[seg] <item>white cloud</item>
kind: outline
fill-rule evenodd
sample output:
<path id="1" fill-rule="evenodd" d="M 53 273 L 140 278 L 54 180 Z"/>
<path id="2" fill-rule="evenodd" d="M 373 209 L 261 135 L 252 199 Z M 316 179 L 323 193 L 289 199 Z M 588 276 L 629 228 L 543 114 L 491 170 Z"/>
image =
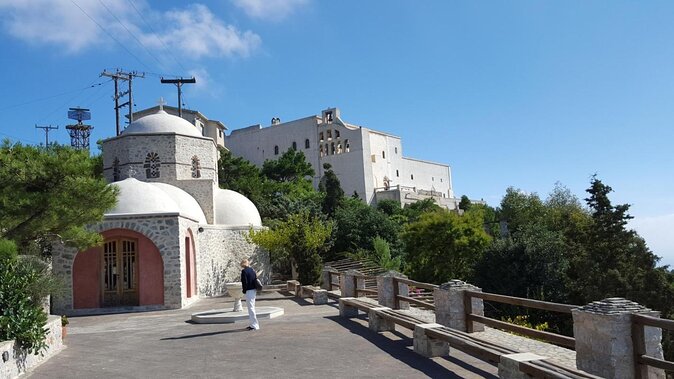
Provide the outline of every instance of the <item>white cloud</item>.
<path id="1" fill-rule="evenodd" d="M 233 3 L 238 7 L 244 10 L 245 13 L 251 17 L 255 18 L 273 20 L 277 21 L 283 19 L 293 13 L 298 8 L 303 6 L 309 2 L 308 0 L 233 0 Z"/>
<path id="2" fill-rule="evenodd" d="M 129 29 L 144 46 L 156 56 L 164 56 L 165 45 L 184 58 L 197 59 L 204 57 L 247 56 L 259 46 L 261 41 L 258 35 L 250 31 L 239 31 L 236 27 L 226 24 L 203 5 L 193 5 L 183 9 L 176 9 L 162 13 L 151 9 L 144 2 L 137 0 L 133 3 L 143 16 L 143 21 L 128 0 L 107 0 L 103 3 L 97 0 L 76 0 L 72 1 L 60 0 L 0 0 L 0 21 L 7 33 L 18 39 L 31 44 L 53 45 L 69 53 L 77 53 L 90 48 L 100 49 L 102 45 L 120 48 L 101 28 L 105 30 L 137 55 L 144 56 L 146 62 L 151 61 L 143 49 L 125 29 Z M 147 30 L 146 22 L 152 24 L 152 30 Z"/>
<path id="3" fill-rule="evenodd" d="M 221 86 L 219 85 L 214 86 L 212 77 L 206 69 L 202 68 L 198 68 L 189 71 L 189 76 L 196 78 L 196 83 L 187 87 L 186 90 L 189 94 L 193 95 L 196 97 L 205 94 L 212 98 L 216 98 L 220 96 L 221 92 Z"/>
<path id="4" fill-rule="evenodd" d="M 144 37 L 144 43 L 152 44 L 159 37 L 164 44 L 175 51 L 179 51 L 184 55 L 195 58 L 240 55 L 246 57 L 262 42 L 258 35 L 250 31 L 241 32 L 231 25 L 226 24 L 220 20 L 204 5 L 196 4 L 185 10 L 175 10 L 166 12 L 164 16 L 166 23 L 170 27 L 158 32 L 162 35 L 153 36 L 149 34 Z M 157 47 L 155 42 L 153 47 Z"/>
<path id="5" fill-rule="evenodd" d="M 644 217 L 637 217 L 630 221 L 629 225 L 643 237 L 648 245 L 655 254 L 662 257 L 661 264 L 668 264 L 674 266 L 674 232 L 674 214 L 669 214 L 660 216 Z"/>

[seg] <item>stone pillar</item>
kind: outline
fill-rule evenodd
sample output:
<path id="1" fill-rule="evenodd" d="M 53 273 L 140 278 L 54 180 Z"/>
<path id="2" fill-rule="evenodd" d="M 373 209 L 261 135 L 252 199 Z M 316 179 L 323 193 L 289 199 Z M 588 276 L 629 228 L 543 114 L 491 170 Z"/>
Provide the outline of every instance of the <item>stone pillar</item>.
<path id="1" fill-rule="evenodd" d="M 354 298 L 345 298 L 343 297 L 339 299 L 339 313 L 340 317 L 357 317 L 358 315 L 358 308 L 349 305 L 344 302 L 347 300 L 354 300 Z"/>
<path id="2" fill-rule="evenodd" d="M 427 324 L 416 324 L 413 334 L 413 347 L 415 352 L 426 357 L 432 357 L 445 356 L 449 355 L 449 347 L 448 343 L 441 340 L 431 338 L 425 335 L 425 331 L 426 329 L 443 327 L 442 325 L 435 323 L 431 323 Z"/>
<path id="3" fill-rule="evenodd" d="M 322 281 L 321 288 L 328 290 L 332 290 L 331 279 L 331 273 L 335 274 L 340 273 L 335 269 L 329 266 L 325 266 L 323 269 L 322 276 Z"/>
<path id="4" fill-rule="evenodd" d="M 635 357 L 632 338 L 632 314 L 638 314 L 659 317 L 659 312 L 653 311 L 634 302 L 621 298 L 607 298 L 572 310 L 577 368 L 601 377 L 620 378 L 634 378 L 636 374 L 635 369 Z M 644 334 L 646 354 L 660 359 L 664 358 L 661 343 L 661 329 L 657 328 L 647 327 Z M 653 378 L 664 378 L 664 371 L 653 368 L 648 368 L 644 377 Z"/>
<path id="5" fill-rule="evenodd" d="M 288 280 L 287 283 L 287 291 L 290 292 L 296 292 L 298 286 L 300 286 L 300 285 L 299 281 L 295 280 Z"/>
<path id="6" fill-rule="evenodd" d="M 358 294 L 356 293 L 357 283 L 357 278 L 363 274 L 356 270 L 348 270 L 340 274 L 340 288 L 342 297 L 358 297 Z"/>
<path id="7" fill-rule="evenodd" d="M 313 301 L 314 305 L 321 305 L 326 304 L 328 303 L 328 299 L 327 290 L 323 289 L 317 289 L 313 291 Z"/>
<path id="8" fill-rule="evenodd" d="M 382 317 L 378 315 L 377 311 L 386 310 L 391 310 L 387 307 L 377 307 L 375 308 L 371 308 L 368 313 L 368 323 L 369 329 L 375 332 L 394 331 L 395 329 L 395 323 L 391 320 Z"/>
<path id="9" fill-rule="evenodd" d="M 528 362 L 547 359 L 548 358 L 531 353 L 526 353 L 518 353 L 503 355 L 500 357 L 500 361 L 498 365 L 498 374 L 500 379 L 531 379 L 531 376 L 525 373 L 521 372 L 519 366 L 520 362 Z"/>
<path id="10" fill-rule="evenodd" d="M 395 295 L 409 296 L 408 284 L 398 283 L 398 286 L 394 286 L 394 278 L 408 278 L 404 275 L 395 271 L 388 271 L 377 276 L 377 281 L 378 301 L 380 305 L 392 308 L 393 309 L 409 309 L 409 304 L 406 302 L 399 302 L 398 307 L 396 306 Z"/>
<path id="11" fill-rule="evenodd" d="M 468 290 L 483 292 L 480 288 L 459 280 L 452 280 L 439 286 L 439 288 L 435 289 L 433 294 L 434 298 L 436 322 L 453 329 L 462 331 L 475 332 L 484 331 L 484 325 L 479 323 L 473 323 L 472 331 L 467 330 L 466 325 L 466 314 L 465 291 Z M 483 300 L 478 298 L 471 298 L 471 313 L 482 316 L 484 315 L 484 311 Z"/>

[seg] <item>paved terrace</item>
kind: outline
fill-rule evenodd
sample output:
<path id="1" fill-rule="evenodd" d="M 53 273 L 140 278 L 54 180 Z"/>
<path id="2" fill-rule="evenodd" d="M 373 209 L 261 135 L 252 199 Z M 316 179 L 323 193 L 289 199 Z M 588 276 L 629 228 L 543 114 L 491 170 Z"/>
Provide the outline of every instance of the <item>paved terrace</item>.
<path id="1" fill-rule="evenodd" d="M 282 291 L 264 293 L 258 297 L 258 305 L 283 307 L 286 315 L 270 320 L 262 320 L 260 331 L 245 331 L 246 322 L 231 324 L 193 324 L 188 322 L 192 313 L 233 306 L 232 298 L 205 299 L 186 309 L 178 310 L 79 317 L 71 317 L 65 350 L 24 376 L 30 378 L 219 378 L 229 377 L 263 378 L 343 378 L 366 377 L 409 378 L 439 377 L 448 378 L 496 378 L 498 368 L 453 349 L 449 357 L 425 358 L 412 351 L 412 332 L 399 327 L 395 332 L 375 333 L 369 330 L 365 317 L 358 319 L 343 319 L 338 316 L 338 308 L 332 300 L 328 305 L 314 305 L 309 301 L 295 298 L 292 294 Z"/>

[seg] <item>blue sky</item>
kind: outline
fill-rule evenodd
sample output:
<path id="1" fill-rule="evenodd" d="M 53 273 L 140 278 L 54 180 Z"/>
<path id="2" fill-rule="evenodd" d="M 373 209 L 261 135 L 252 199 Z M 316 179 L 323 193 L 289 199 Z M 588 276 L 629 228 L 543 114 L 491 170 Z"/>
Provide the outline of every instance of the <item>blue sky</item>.
<path id="1" fill-rule="evenodd" d="M 0 0 L 0 81 L 0 136 L 28 143 L 42 143 L 45 134 L 34 125 L 60 125 L 49 137 L 68 144 L 66 108 L 80 106 L 92 109 L 93 141 L 114 135 L 113 84 L 99 74 L 105 69 L 123 68 L 147 73 L 145 78 L 134 81 L 134 96 L 137 109 L 154 106 L 160 96 L 176 106 L 176 87 L 159 84 L 159 76 L 196 76 L 198 84 L 185 86 L 185 105 L 224 122 L 230 130 L 258 123 L 268 124 L 272 117 L 290 120 L 318 113 L 328 107 L 339 106 L 346 121 L 402 136 L 405 156 L 447 163 L 452 167 L 455 194 L 484 199 L 496 207 L 508 186 L 546 196 L 558 180 L 582 199 L 593 173 L 613 188 L 612 202 L 632 204 L 633 225 L 666 264 L 674 264 L 674 160 L 670 146 L 674 138 L 674 22 L 674 3 L 619 1 L 511 1 L 507 2 L 457 1 L 389 1 L 223 0 L 202 2 L 123 0 Z"/>

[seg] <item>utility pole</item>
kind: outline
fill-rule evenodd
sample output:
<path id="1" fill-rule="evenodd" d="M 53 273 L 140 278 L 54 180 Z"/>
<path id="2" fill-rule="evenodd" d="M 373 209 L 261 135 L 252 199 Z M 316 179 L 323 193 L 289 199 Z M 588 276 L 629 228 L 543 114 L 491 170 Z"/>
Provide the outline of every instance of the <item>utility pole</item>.
<path id="1" fill-rule="evenodd" d="M 182 92 L 181 90 L 182 84 L 192 84 L 196 83 L 196 79 L 194 77 L 190 78 L 181 78 L 175 79 L 167 79 L 161 78 L 161 84 L 175 84 L 178 89 L 178 107 L 179 117 L 182 117 L 182 100 L 181 96 Z"/>
<path id="2" fill-rule="evenodd" d="M 45 147 L 48 147 L 49 143 L 49 137 L 48 139 L 49 132 L 50 130 L 54 130 L 58 129 L 58 125 L 55 127 L 54 127 L 50 125 L 42 126 L 38 126 L 36 123 L 35 128 L 39 129 L 43 129 L 45 132 Z"/>
<path id="3" fill-rule="evenodd" d="M 110 73 L 104 70 L 100 75 L 112 78 L 114 82 L 114 87 L 115 93 L 114 97 L 115 102 L 116 122 L 116 135 L 120 135 L 120 122 L 119 109 L 125 106 L 129 105 L 129 114 L 128 112 L 129 123 L 133 121 L 133 107 L 132 84 L 133 77 L 145 78 L 145 74 L 134 71 L 128 72 L 118 69 L 114 73 Z M 121 93 L 118 92 L 118 80 L 127 81 L 128 83 L 128 90 Z M 130 100 L 122 104 L 119 104 L 119 98 L 128 95 Z"/>

